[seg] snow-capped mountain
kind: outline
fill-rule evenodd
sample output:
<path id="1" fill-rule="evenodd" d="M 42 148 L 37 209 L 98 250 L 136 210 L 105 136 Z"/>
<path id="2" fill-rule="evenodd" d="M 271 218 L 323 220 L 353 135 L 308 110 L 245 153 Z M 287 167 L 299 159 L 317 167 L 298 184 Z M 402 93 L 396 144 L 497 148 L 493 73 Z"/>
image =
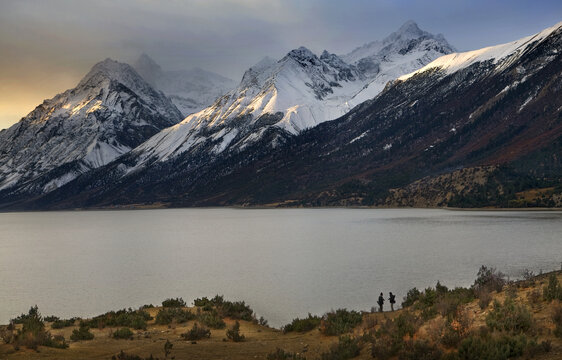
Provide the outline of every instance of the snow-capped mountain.
<path id="1" fill-rule="evenodd" d="M 159 65 L 146 54 L 142 54 L 135 63 L 134 67 L 143 78 L 155 88 L 165 93 L 182 113 L 184 117 L 188 115 L 199 111 L 211 105 L 218 98 L 237 85 L 234 81 L 218 74 L 198 68 L 194 68 L 190 70 L 167 71 L 163 71 Z"/>
<path id="2" fill-rule="evenodd" d="M 76 87 L 45 101 L 15 125 L 0 132 L 0 190 L 11 188 L 31 180 L 35 181 L 30 190 L 37 192 L 49 191 L 73 179 L 81 173 L 104 165 L 130 150 L 161 130 L 181 120 L 181 113 L 164 94 L 155 90 L 129 65 L 107 59 L 95 65 Z"/>
<path id="3" fill-rule="evenodd" d="M 216 155 L 227 149 L 241 149 L 259 140 L 268 128 L 272 126 L 293 135 L 326 121 L 340 117 L 362 102 L 375 96 L 382 91 L 387 82 L 421 67 L 440 56 L 451 52 L 452 48 L 442 36 L 434 36 L 419 29 L 415 23 L 409 21 L 397 31 L 381 41 L 364 46 L 364 50 L 356 50 L 343 58 L 325 51 L 319 56 L 304 47 L 293 50 L 278 61 L 266 57 L 246 71 L 238 87 L 221 97 L 212 105 L 188 117 L 179 124 L 163 131 L 135 150 L 140 163 L 156 160 L 165 160 L 196 148 L 201 149 L 199 145 L 209 140 L 218 143 L 211 149 Z M 346 63 L 345 58 L 354 63 Z"/>

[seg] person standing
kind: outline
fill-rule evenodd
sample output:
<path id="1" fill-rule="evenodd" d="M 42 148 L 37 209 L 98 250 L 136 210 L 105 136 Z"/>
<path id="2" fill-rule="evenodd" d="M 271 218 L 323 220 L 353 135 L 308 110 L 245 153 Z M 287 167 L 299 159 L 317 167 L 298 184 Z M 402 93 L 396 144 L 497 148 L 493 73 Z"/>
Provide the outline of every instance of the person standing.
<path id="1" fill-rule="evenodd" d="M 395 300 L 395 296 L 391 291 L 389 294 L 389 302 L 391 307 L 391 311 L 394 311 L 394 305 L 396 301 Z"/>
<path id="2" fill-rule="evenodd" d="M 383 308 L 384 300 L 383 293 L 381 292 L 377 302 L 379 306 L 379 312 L 383 312 Z"/>

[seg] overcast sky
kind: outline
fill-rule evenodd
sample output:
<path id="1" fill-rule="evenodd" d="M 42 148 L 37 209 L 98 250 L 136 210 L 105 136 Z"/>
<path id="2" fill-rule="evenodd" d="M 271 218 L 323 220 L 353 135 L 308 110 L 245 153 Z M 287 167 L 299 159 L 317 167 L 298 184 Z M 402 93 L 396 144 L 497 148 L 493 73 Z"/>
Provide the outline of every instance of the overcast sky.
<path id="1" fill-rule="evenodd" d="M 537 32 L 562 21 L 562 0 L 507 1 L 457 0 L 234 0 L 66 0 L 0 0 L 0 128 L 5 128 L 16 122 L 45 99 L 74 86 L 93 64 L 108 57 L 131 63 L 144 51 L 166 70 L 187 69 L 196 66 L 213 71 L 239 81 L 244 71 L 266 55 L 279 58 L 292 49 L 303 45 L 318 53 L 324 49 L 341 55 L 365 43 L 383 38 L 411 18 L 425 31 L 443 34 L 458 51 L 471 50 L 514 40 Z"/>

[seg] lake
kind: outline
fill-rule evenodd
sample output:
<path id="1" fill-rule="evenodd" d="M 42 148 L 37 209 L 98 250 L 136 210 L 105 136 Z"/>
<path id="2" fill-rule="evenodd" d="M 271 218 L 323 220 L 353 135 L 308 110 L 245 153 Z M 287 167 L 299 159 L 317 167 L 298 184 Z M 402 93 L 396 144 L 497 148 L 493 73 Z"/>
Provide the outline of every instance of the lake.
<path id="1" fill-rule="evenodd" d="M 527 268 L 535 272 L 559 269 L 562 258 L 562 212 L 449 211 L 445 210 L 399 209 L 221 209 L 152 210 L 0 213 L 0 324 L 4 324 L 36 303 L 43 314 L 63 317 L 96 315 L 108 311 L 151 303 L 156 304 L 169 297 L 183 297 L 188 303 L 197 297 L 223 294 L 229 300 L 245 300 L 261 316 L 277 327 L 309 312 L 319 314 L 341 307 L 358 310 L 367 310 L 374 306 L 379 293 L 395 292 L 399 304 L 409 288 L 433 286 L 438 280 L 448 286 L 468 286 L 473 282 L 481 264 L 493 266 L 515 279 Z"/>

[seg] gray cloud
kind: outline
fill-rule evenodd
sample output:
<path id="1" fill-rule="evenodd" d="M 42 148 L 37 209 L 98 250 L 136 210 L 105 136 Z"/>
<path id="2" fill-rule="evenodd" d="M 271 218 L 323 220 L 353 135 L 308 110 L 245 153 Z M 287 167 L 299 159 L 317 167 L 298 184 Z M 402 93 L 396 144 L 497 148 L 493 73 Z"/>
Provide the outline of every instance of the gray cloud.
<path id="1" fill-rule="evenodd" d="M 364 43 L 384 37 L 409 19 L 414 19 L 424 30 L 443 34 L 457 49 L 466 50 L 508 41 L 533 33 L 562 20 L 562 5 L 557 1 L 490 1 L 476 0 L 471 1 L 337 0 L 120 0 L 75 1 L 52 0 L 2 0 L 0 5 L 0 128 L 9 126 L 46 98 L 75 85 L 94 63 L 108 57 L 131 63 L 141 52 L 146 52 L 166 69 L 182 69 L 198 66 L 239 80 L 244 70 L 266 55 L 278 58 L 291 49 L 303 45 L 317 52 L 326 49 L 338 53 L 345 53 Z"/>

